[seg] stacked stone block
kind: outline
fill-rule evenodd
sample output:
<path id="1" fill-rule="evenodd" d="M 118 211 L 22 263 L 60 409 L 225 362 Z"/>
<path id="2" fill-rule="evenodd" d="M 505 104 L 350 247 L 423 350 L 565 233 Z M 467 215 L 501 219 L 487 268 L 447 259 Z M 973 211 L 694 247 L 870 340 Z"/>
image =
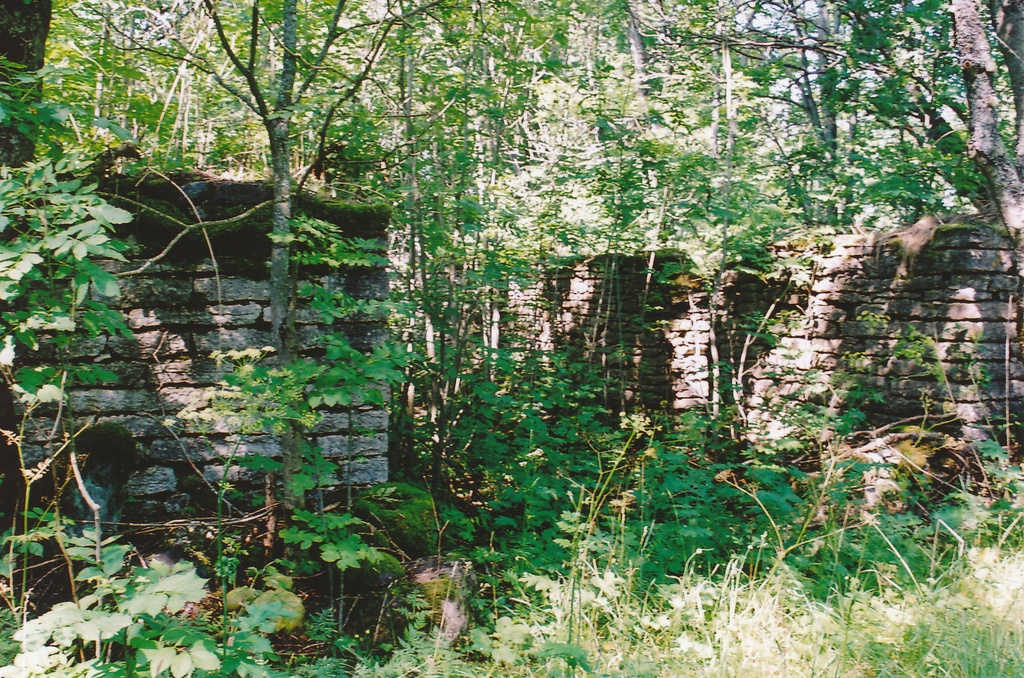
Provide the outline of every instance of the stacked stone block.
<path id="1" fill-rule="evenodd" d="M 757 322 L 756 317 L 778 299 L 783 287 L 768 285 L 755 278 L 730 272 L 712 312 L 707 282 L 674 271 L 690 265 L 679 252 L 663 252 L 655 257 L 608 255 L 551 267 L 539 274 L 539 281 L 528 287 L 516 287 L 510 295 L 510 307 L 519 319 L 519 332 L 534 339 L 533 345 L 543 350 L 566 349 L 577 352 L 600 368 L 608 389 L 607 405 L 614 410 L 636 404 L 679 410 L 711 403 L 712 335 L 717 339 L 719 359 L 723 364 L 740 363 L 764 350 L 764 341 L 751 339 L 746 329 Z M 711 333 L 714 313 L 717 332 Z M 726 368 L 722 379 L 731 380 Z"/>
<path id="2" fill-rule="evenodd" d="M 928 414 L 931 422 L 956 420 L 966 438 L 988 437 L 1007 414 L 1018 417 L 1024 382 L 1019 338 L 1019 281 L 1013 245 L 996 224 L 974 221 L 942 224 L 932 221 L 889 234 L 836 236 L 829 252 L 818 256 L 813 283 L 803 290 L 730 272 L 715 304 L 710 301 L 707 282 L 687 275 L 664 275 L 664 263 L 681 259 L 677 253 L 659 253 L 652 268 L 649 257 L 601 257 L 549 269 L 531 289 L 518 291 L 511 304 L 537 336 L 539 348 L 577 348 L 605 369 L 605 377 L 622 385 L 623 402 L 641 402 L 675 411 L 708 405 L 711 400 L 713 353 L 719 355 L 722 402 L 737 401 L 753 426 L 769 437 L 789 432 L 780 403 L 810 399 L 835 408 L 859 407 L 875 425 Z M 853 386 L 868 396 L 855 401 L 848 397 Z"/>
<path id="3" fill-rule="evenodd" d="M 269 317 L 269 285 L 265 261 L 216 265 L 208 258 L 156 262 L 140 274 L 122 277 L 120 298 L 104 301 L 124 314 L 131 336 L 104 336 L 78 343 L 70 359 L 100 367 L 115 375 L 106 383 L 74 387 L 70 394 L 70 407 L 80 425 L 111 421 L 124 426 L 134 436 L 138 449 L 137 469 L 128 480 L 128 493 L 135 501 L 135 517 L 166 517 L 198 502 L 197 493 L 208 493 L 224 475 L 263 496 L 262 476 L 230 462 L 253 455 L 280 457 L 280 443 L 271 432 L 244 435 L 225 422 L 212 422 L 200 433 L 176 416 L 187 406 L 201 404 L 230 368 L 216 363 L 210 353 L 273 346 Z M 370 484 L 387 480 L 387 412 L 382 406 L 358 400 L 349 408 L 326 411 L 310 433 L 310 442 L 321 449 L 323 456 L 340 464 L 337 483 Z M 326 322 L 312 310 L 300 308 L 296 314 L 300 353 L 308 360 L 323 360 L 323 336 L 340 330 L 356 349 L 369 350 L 384 343 L 388 333 L 380 318 L 357 318 L 340 322 Z M 384 265 L 309 272 L 307 279 L 363 300 L 385 300 L 389 291 L 388 274 Z M 52 418 L 34 417 L 26 442 L 30 462 L 39 461 L 54 450 Z M 139 269 L 141 260 L 105 263 L 106 268 L 118 274 Z M 374 235 L 381 249 L 386 245 L 382 226 Z M 53 359 L 44 345 L 36 359 Z M 262 232 L 253 232 L 247 237 L 267 239 Z M 216 248 L 230 247 L 230 242 L 215 242 Z"/>
<path id="4" fill-rule="evenodd" d="M 752 387 L 757 402 L 778 396 L 813 370 L 821 381 L 844 375 L 870 396 L 857 403 L 873 422 L 883 423 L 929 413 L 934 423 L 952 417 L 961 423 L 966 438 L 990 437 L 995 424 L 1017 413 L 1024 386 L 1018 335 L 1020 300 L 1017 269 L 1012 242 L 995 225 L 981 222 L 927 223 L 879 236 L 855 235 L 837 237 L 809 293 L 805 323 L 797 330 L 781 335 L 779 347 L 766 356 L 762 377 Z"/>

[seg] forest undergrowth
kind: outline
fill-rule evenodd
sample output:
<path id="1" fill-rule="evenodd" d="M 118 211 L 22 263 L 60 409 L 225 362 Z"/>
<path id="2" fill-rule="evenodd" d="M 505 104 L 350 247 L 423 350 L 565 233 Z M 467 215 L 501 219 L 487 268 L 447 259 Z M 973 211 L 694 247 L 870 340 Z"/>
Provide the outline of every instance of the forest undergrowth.
<path id="1" fill-rule="evenodd" d="M 468 456 L 452 461 L 451 494 L 433 497 L 412 483 L 393 483 L 362 492 L 383 514 L 388 505 L 407 526 L 419 509 L 427 556 L 466 564 L 474 572 L 466 596 L 451 596 L 452 581 L 442 582 L 440 591 L 412 585 L 405 575 L 382 578 L 387 562 L 409 555 L 394 527 L 374 530 L 376 516 L 360 512 L 358 500 L 346 513 L 300 512 L 282 535 L 297 547 L 272 560 L 228 527 L 177 563 L 146 562 L 124 538 L 99 538 L 38 509 L 25 520 L 36 527 L 6 536 L 1 592 L 9 608 L 0 616 L 0 676 L 201 675 L 340 676 L 1012 676 L 1024 674 L 1024 516 L 1017 506 L 1021 472 L 1001 450 L 985 447 L 989 485 L 983 494 L 963 481 L 959 492 L 928 474 L 889 466 L 892 489 L 874 507 L 865 505 L 865 477 L 880 467 L 819 447 L 822 463 L 814 468 L 788 461 L 809 451 L 807 439 L 754 448 L 703 412 L 662 420 L 637 413 L 615 417 L 597 403 L 599 391 L 584 383 L 572 403 L 563 398 L 580 373 L 544 360 L 517 364 L 518 390 L 494 389 L 490 379 L 474 386 L 477 403 L 458 434 L 490 443 L 464 446 Z M 31 602 L 35 586 L 21 575 L 36 576 L 43 556 L 74 579 L 71 600 Z M 468 621 L 455 638 L 445 634 L 446 600 L 466 605 Z M 256 357 L 246 355 L 234 384 L 264 385 Z M 459 486 L 456 469 L 475 469 Z M 409 497 L 428 497 L 417 510 Z M 206 564 L 201 578 L 192 563 Z M 852 411 L 845 425 L 861 421 Z M 235 491 L 224 481 L 223 497 Z"/>
<path id="2" fill-rule="evenodd" d="M 487 621 L 451 647 L 429 629 L 411 629 L 385 659 L 360 661 L 355 676 L 1016 676 L 1024 672 L 1022 593 L 1024 582 L 1020 512 L 1006 499 L 1016 496 L 1019 471 L 1005 463 L 989 470 L 1004 479 L 1000 497 L 935 492 L 928 479 L 898 472 L 899 488 L 874 508 L 864 506 L 864 463 L 845 462 L 807 473 L 762 458 L 729 458 L 736 451 L 713 446 L 715 426 L 698 416 L 676 428 L 654 426 L 646 417 L 625 417 L 614 448 L 587 449 L 593 457 L 544 459 L 520 478 L 530 484 L 520 516 L 502 546 L 477 546 L 468 551 L 486 572 L 477 616 Z M 512 512 L 492 516 L 509 522 Z"/>

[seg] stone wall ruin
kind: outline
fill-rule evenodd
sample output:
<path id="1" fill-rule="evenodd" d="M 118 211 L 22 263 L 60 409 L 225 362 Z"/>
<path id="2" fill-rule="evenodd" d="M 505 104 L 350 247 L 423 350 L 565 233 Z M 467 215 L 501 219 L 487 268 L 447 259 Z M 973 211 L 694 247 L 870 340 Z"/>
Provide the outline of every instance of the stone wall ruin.
<path id="1" fill-rule="evenodd" d="M 1020 317 L 1019 279 L 1013 246 L 1007 235 L 990 223 L 963 221 L 941 224 L 931 220 L 890 234 L 838 236 L 809 289 L 803 322 L 791 331 L 780 333 L 778 344 L 765 358 L 750 388 L 755 406 L 786 392 L 786 383 L 813 372 L 820 381 L 829 379 L 833 388 L 843 379 L 867 395 L 856 404 L 876 426 L 923 415 L 931 425 L 946 422 L 958 425 L 962 436 L 970 441 L 993 437 L 1005 420 L 1019 417 L 1024 381 L 1019 337 Z"/>
<path id="2" fill-rule="evenodd" d="M 864 412 L 867 426 L 922 416 L 927 424 L 954 421 L 968 440 L 989 437 L 1007 417 L 1019 414 L 1024 378 L 1018 334 L 1020 323 L 1019 282 L 1012 243 L 997 226 L 975 220 L 941 224 L 933 220 L 890 234 L 836 236 L 829 252 L 819 256 L 808 285 L 730 273 L 718 299 L 712 305 L 707 282 L 689 273 L 684 256 L 677 253 L 658 253 L 657 257 L 607 256 L 555 266 L 542 274 L 538 283 L 514 289 L 510 306 L 540 348 L 579 350 L 602 369 L 611 387 L 607 404 L 615 410 L 631 402 L 674 412 L 712 405 L 713 384 L 719 383 L 721 403 L 735 403 L 753 430 L 769 438 L 786 434 L 785 414 L 778 407 L 789 395 L 835 407 L 855 407 Z M 716 355 L 721 366 L 717 381 L 712 374 Z"/>
<path id="3" fill-rule="evenodd" d="M 280 457 L 280 444 L 271 432 L 241 435 L 228 424 L 215 421 L 201 433 L 175 416 L 187 405 L 202 401 L 228 368 L 213 361 L 210 353 L 273 346 L 268 314 L 269 190 L 265 185 L 228 183 L 203 180 L 174 185 L 156 183 L 140 188 L 133 183 L 119 188 L 120 204 L 138 215 L 123 235 L 132 245 L 127 262 L 105 261 L 104 266 L 121 277 L 121 298 L 104 300 L 125 315 L 130 336 L 102 336 L 76 344 L 70 360 L 104 368 L 114 375 L 109 382 L 76 386 L 69 393 L 69 404 L 78 425 L 111 432 L 122 426 L 134 438 L 134 460 L 126 457 L 105 472 L 114 476 L 95 479 L 97 488 L 117 483 L 118 472 L 124 473 L 121 499 L 127 501 L 121 518 L 128 521 L 184 515 L 215 497 L 217 483 L 224 475 L 263 502 L 262 475 L 231 462 L 252 455 Z M 382 405 L 358 400 L 351 407 L 328 410 L 311 432 L 311 442 L 342 467 L 337 483 L 370 484 L 387 480 L 387 411 Z M 296 314 L 301 355 L 314 360 L 323 356 L 323 334 L 340 330 L 356 349 L 367 351 L 384 343 L 388 333 L 381 318 L 357 317 L 326 323 L 320 315 L 302 307 Z M 386 254 L 387 208 L 351 206 L 304 200 L 300 208 L 335 225 L 343 236 L 358 238 L 377 253 Z M 303 278 L 362 300 L 385 300 L 389 294 L 388 276 L 383 257 L 378 265 L 305 270 Z M 173 219 L 192 224 L 196 215 L 210 222 L 250 211 L 260 204 L 245 220 L 188 234 L 167 257 L 129 276 L 182 229 Z M 53 439 L 53 419 L 41 416 L 31 418 L 24 447 L 30 464 L 51 455 L 61 441 Z M 52 349 L 43 345 L 34 360 L 53 360 Z M 82 467 L 88 476 L 98 462 L 86 459 Z"/>

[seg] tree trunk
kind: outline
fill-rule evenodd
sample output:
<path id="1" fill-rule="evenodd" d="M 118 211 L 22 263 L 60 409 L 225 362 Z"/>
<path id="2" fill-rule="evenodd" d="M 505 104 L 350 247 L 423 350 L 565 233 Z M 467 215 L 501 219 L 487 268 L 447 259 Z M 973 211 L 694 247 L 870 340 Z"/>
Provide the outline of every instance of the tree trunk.
<path id="1" fill-rule="evenodd" d="M 5 59 L 16 68 L 10 68 L 0 62 L 0 80 L 9 83 L 13 89 L 12 96 L 26 104 L 38 100 L 40 92 L 37 84 L 15 84 L 12 77 L 19 71 L 15 66 L 24 66 L 24 71 L 33 72 L 43 67 L 45 52 L 45 45 L 49 29 L 51 13 L 51 0 L 0 0 L 0 58 Z M 12 125 L 0 126 L 0 165 L 19 166 L 31 160 L 35 152 L 35 135 Z"/>
<path id="2" fill-rule="evenodd" d="M 0 0 L 0 57 L 13 66 L 0 62 L 0 82 L 10 85 L 10 95 L 25 103 L 39 100 L 40 91 L 37 84 L 16 84 L 12 79 L 20 71 L 19 66 L 30 72 L 39 70 L 44 65 L 45 47 L 51 16 L 51 0 Z M 19 500 L 23 497 L 24 485 L 18 448 L 7 436 L 0 435 L 0 534 L 12 525 L 18 511 L 26 507 L 19 507 Z M 10 124 L 0 125 L 0 166 L 20 166 L 32 160 L 35 153 L 35 135 Z M 0 430 L 18 432 L 18 418 L 9 384 L 0 379 Z"/>
<path id="3" fill-rule="evenodd" d="M 272 215 L 273 239 L 270 263 L 270 305 L 269 310 L 272 333 L 281 366 L 292 364 L 299 358 L 294 323 L 295 280 L 291 270 L 290 247 L 287 239 L 291 232 L 292 204 L 290 163 L 289 126 L 287 118 L 277 118 L 269 121 L 268 132 L 270 139 L 274 202 Z M 304 493 L 296 487 L 295 476 L 303 471 L 302 434 L 295 422 L 286 422 L 286 429 L 281 435 L 283 454 L 282 478 L 284 487 L 284 504 L 290 509 L 303 508 L 305 504 Z"/>
<path id="4" fill-rule="evenodd" d="M 991 19 L 999 39 L 997 44 L 1005 62 L 1013 94 L 1016 117 L 1014 130 L 1016 137 L 1015 159 L 1019 170 L 1024 164 L 1024 52 L 1020 51 L 1024 48 L 1024 0 L 990 0 Z"/>
<path id="5" fill-rule="evenodd" d="M 270 321 L 279 359 L 282 365 L 292 365 L 299 359 L 294 324 L 295 277 L 291 269 L 290 244 L 292 211 L 290 124 L 290 115 L 293 102 L 296 69 L 297 27 L 297 0 L 286 0 L 283 7 L 282 28 L 283 55 L 274 114 L 264 120 L 270 144 L 273 193 L 272 223 L 274 238 L 271 251 L 270 272 Z M 305 508 L 305 493 L 296 481 L 303 468 L 302 434 L 297 422 L 288 421 L 281 437 L 283 454 L 282 477 L 284 488 L 283 498 L 285 506 L 291 510 Z"/>
<path id="6" fill-rule="evenodd" d="M 1024 266 L 1024 186 L 1017 158 L 1011 155 L 1000 133 L 999 102 L 995 81 L 997 68 L 980 13 L 978 0 L 952 0 L 951 7 L 954 20 L 954 38 L 966 87 L 970 115 L 968 153 L 985 176 L 991 197 L 1016 246 L 1019 267 Z M 1024 44 L 1024 37 L 1020 28 L 1012 29 L 1004 24 L 1011 18 L 1022 16 L 1018 0 L 993 0 L 993 22 L 1007 50 L 1019 54 Z M 1015 102 L 1024 102 L 1024 76 L 1011 64 L 1011 81 Z M 1011 62 L 1016 63 L 1020 60 L 1014 56 Z M 1018 107 L 1018 120 L 1022 111 Z M 1021 147 L 1019 137 L 1016 146 Z"/>

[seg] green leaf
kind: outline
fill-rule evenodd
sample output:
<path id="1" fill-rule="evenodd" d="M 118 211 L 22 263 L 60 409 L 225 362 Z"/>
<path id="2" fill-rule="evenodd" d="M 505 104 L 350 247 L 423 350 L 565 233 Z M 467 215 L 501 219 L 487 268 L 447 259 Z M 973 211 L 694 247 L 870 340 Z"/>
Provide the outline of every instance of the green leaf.
<path id="1" fill-rule="evenodd" d="M 206 671 L 215 671 L 219 669 L 221 665 L 220 660 L 215 653 L 208 648 L 203 640 L 194 644 L 189 652 L 196 668 Z"/>
<path id="2" fill-rule="evenodd" d="M 100 221 L 107 224 L 121 224 L 130 222 L 133 218 L 132 214 L 125 210 L 106 203 L 99 204 L 101 205 L 89 206 L 86 208 L 91 216 Z"/>
<path id="3" fill-rule="evenodd" d="M 121 604 L 121 609 L 126 612 L 134 616 L 145 614 L 151 616 L 155 616 L 164 610 L 169 596 L 162 594 L 140 594 L 136 594 L 124 600 Z"/>
<path id="4" fill-rule="evenodd" d="M 124 567 L 125 558 L 132 549 L 131 545 L 119 544 L 108 544 L 102 549 L 101 554 L 103 574 L 109 577 L 114 575 Z"/>
<path id="5" fill-rule="evenodd" d="M 499 645 L 491 651 L 491 656 L 494 661 L 500 664 L 510 665 L 515 663 L 518 657 L 517 652 L 511 647 L 504 645 Z"/>
<path id="6" fill-rule="evenodd" d="M 171 647 L 160 647 L 156 649 L 143 649 L 142 652 L 150 664 L 150 674 L 152 678 L 155 678 L 169 668 L 177 655 L 175 648 Z"/>
<path id="7" fill-rule="evenodd" d="M 570 666 L 582 668 L 585 672 L 590 672 L 593 670 L 589 662 L 587 654 L 583 648 L 576 644 L 564 643 L 546 642 L 537 653 L 538 658 L 553 658 L 555 657 L 564 659 Z"/>
<path id="8" fill-rule="evenodd" d="M 170 667 L 171 673 L 174 678 L 184 678 L 192 673 L 193 669 L 193 663 L 190 653 L 183 652 L 179 652 L 171 662 Z"/>
<path id="9" fill-rule="evenodd" d="M 93 124 L 96 128 L 110 130 L 119 140 L 124 141 L 133 140 L 133 136 L 128 130 L 116 123 L 104 117 L 99 117 L 93 120 Z"/>
<path id="10" fill-rule="evenodd" d="M 58 386 L 51 384 L 44 384 L 35 394 L 35 400 L 43 403 L 60 401 L 63 397 L 63 392 Z"/>
<path id="11" fill-rule="evenodd" d="M 96 612 L 95 615 L 89 614 L 88 628 L 95 634 L 91 640 L 104 640 L 112 638 L 132 624 L 134 620 L 128 615 L 118 613 Z M 90 637 L 83 633 L 82 637 L 88 640 Z"/>

